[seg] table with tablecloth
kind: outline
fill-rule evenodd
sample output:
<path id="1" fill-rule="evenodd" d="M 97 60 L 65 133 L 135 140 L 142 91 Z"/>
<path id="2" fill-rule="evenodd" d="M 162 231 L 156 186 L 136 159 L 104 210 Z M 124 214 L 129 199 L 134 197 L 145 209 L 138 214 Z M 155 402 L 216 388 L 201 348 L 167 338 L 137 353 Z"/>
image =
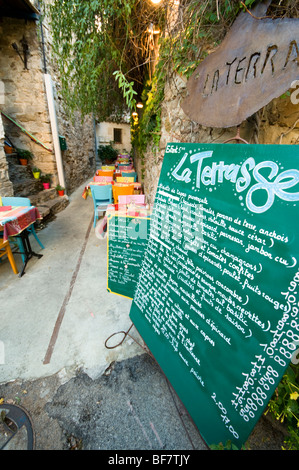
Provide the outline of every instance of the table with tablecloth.
<path id="1" fill-rule="evenodd" d="M 37 220 L 42 219 L 42 218 L 38 210 L 35 206 L 0 206 L 0 230 L 3 231 L 3 240 L 7 241 L 9 236 L 14 236 L 19 234 L 22 232 Z"/>
<path id="2" fill-rule="evenodd" d="M 21 270 L 18 277 L 22 277 L 25 272 L 25 269 L 29 260 L 33 257 L 41 258 L 43 256 L 34 252 L 31 247 L 27 228 L 31 226 L 36 220 L 42 219 L 42 218 L 38 210 L 35 206 L 0 206 L 0 226 L 1 236 L 5 242 L 10 237 L 17 236 L 21 241 L 21 245 L 19 245 L 21 252 L 25 259 Z"/>
<path id="3" fill-rule="evenodd" d="M 134 189 L 134 194 L 141 194 L 142 185 L 138 182 L 126 183 L 118 183 L 114 181 L 110 182 L 111 183 L 103 182 L 93 182 L 95 181 L 88 183 L 89 184 L 85 186 L 83 191 L 82 196 L 85 200 L 89 196 L 91 196 L 91 192 L 90 187 L 92 185 L 98 185 L 102 186 L 103 185 L 112 184 L 112 186 L 118 187 L 122 187 L 129 186 L 133 185 Z"/>

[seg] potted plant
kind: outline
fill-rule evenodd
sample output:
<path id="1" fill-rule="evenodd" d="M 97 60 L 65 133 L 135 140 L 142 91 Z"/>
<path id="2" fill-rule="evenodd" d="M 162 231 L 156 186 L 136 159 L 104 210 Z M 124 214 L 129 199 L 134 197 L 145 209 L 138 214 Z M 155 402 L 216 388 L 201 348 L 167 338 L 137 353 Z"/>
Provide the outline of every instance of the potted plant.
<path id="1" fill-rule="evenodd" d="M 111 146 L 113 145 L 100 145 L 98 148 L 98 156 L 101 161 L 108 164 L 116 160 L 118 152 L 116 152 L 118 151 Z"/>
<path id="2" fill-rule="evenodd" d="M 33 167 L 32 172 L 35 179 L 39 179 L 40 178 L 41 170 L 39 168 L 35 167 Z"/>
<path id="3" fill-rule="evenodd" d="M 32 153 L 28 150 L 17 148 L 17 153 L 20 163 L 20 164 L 25 166 L 28 164 L 28 160 L 32 159 Z"/>
<path id="4" fill-rule="evenodd" d="M 63 196 L 64 194 L 65 188 L 58 184 L 56 187 L 56 189 L 58 192 L 59 196 Z"/>
<path id="5" fill-rule="evenodd" d="M 40 177 L 43 184 L 44 189 L 48 189 L 50 188 L 51 176 L 50 174 L 45 174 Z"/>

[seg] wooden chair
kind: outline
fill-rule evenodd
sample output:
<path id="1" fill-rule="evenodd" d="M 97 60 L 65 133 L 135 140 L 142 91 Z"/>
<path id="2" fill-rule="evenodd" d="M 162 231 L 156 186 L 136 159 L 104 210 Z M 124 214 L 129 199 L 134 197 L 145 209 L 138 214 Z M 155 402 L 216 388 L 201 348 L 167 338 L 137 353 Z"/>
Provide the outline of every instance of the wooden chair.
<path id="1" fill-rule="evenodd" d="M 97 176 L 108 176 L 113 177 L 114 173 L 114 170 L 98 170 L 97 172 Z"/>
<path id="2" fill-rule="evenodd" d="M 2 201 L 3 205 L 22 206 L 30 206 L 32 205 L 30 199 L 25 197 L 2 197 Z M 33 235 L 36 240 L 42 249 L 44 249 L 45 248 L 41 241 L 37 235 L 34 226 L 34 224 L 31 224 L 27 229 L 28 233 Z M 23 262 L 25 262 L 25 250 L 21 239 L 17 234 L 14 238 L 18 245 L 20 250 Z"/>
<path id="3" fill-rule="evenodd" d="M 133 195 L 134 191 L 134 185 L 132 184 L 133 185 L 119 186 L 113 186 L 113 193 L 114 203 L 117 204 L 118 204 L 118 199 L 119 195 Z"/>
<path id="4" fill-rule="evenodd" d="M 101 176 L 95 175 L 94 178 L 93 178 L 95 182 L 104 182 L 111 183 L 113 180 L 113 176 Z"/>
<path id="5" fill-rule="evenodd" d="M 92 195 L 94 206 L 94 227 L 96 226 L 96 222 L 98 219 L 98 212 L 100 211 L 104 211 L 108 208 L 106 207 L 113 202 L 112 197 L 112 187 L 111 183 L 106 185 L 101 185 L 103 186 L 95 185 L 91 185 L 90 187 Z"/>
<path id="6" fill-rule="evenodd" d="M 17 274 L 18 274 L 18 270 L 12 252 L 8 241 L 3 241 L 3 238 L 0 238 L 0 258 L 1 258 L 6 255 L 8 256 L 9 261 L 14 273 Z"/>
<path id="7" fill-rule="evenodd" d="M 139 194 L 141 195 L 132 194 L 134 195 L 119 195 L 118 199 L 118 203 L 121 204 L 128 204 L 132 202 L 135 203 L 144 204 L 145 202 L 145 195 Z"/>
<path id="8" fill-rule="evenodd" d="M 134 183 L 134 179 L 133 175 L 132 177 L 125 177 L 121 176 L 123 177 L 118 177 L 116 178 L 116 182 L 121 183 Z"/>
<path id="9" fill-rule="evenodd" d="M 138 181 L 137 180 L 137 172 L 126 172 L 122 171 L 122 177 L 128 177 L 132 178 L 132 177 L 134 178 L 134 182 Z"/>
<path id="10" fill-rule="evenodd" d="M 124 171 L 128 171 L 133 170 L 133 165 L 123 164 L 119 164 L 118 167 L 119 170 Z"/>

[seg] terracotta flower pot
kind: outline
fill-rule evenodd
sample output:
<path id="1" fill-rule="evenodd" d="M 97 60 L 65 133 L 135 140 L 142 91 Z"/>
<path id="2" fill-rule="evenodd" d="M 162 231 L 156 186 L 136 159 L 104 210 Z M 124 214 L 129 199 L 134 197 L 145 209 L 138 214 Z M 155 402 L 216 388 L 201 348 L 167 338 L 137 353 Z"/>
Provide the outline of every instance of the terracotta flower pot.
<path id="1" fill-rule="evenodd" d="M 28 162 L 28 160 L 26 159 L 22 159 L 20 158 L 19 160 L 21 164 L 21 165 L 26 166 Z"/>
<path id="2" fill-rule="evenodd" d="M 14 153 L 15 149 L 14 148 L 7 145 L 4 145 L 4 149 L 5 153 L 10 154 Z"/>

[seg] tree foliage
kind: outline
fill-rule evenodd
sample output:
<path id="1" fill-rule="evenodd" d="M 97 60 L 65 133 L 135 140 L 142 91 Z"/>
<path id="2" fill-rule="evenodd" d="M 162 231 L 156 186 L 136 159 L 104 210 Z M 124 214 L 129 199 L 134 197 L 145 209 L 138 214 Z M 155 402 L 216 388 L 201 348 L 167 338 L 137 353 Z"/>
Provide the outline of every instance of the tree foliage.
<path id="1" fill-rule="evenodd" d="M 111 118 L 117 119 L 123 115 L 124 110 L 134 105 L 133 95 L 141 96 L 144 79 L 147 73 L 148 55 L 147 32 L 147 24 L 156 21 L 158 10 L 151 7 L 149 1 L 133 0 L 54 0 L 48 4 L 44 1 L 44 8 L 49 19 L 53 38 L 53 47 L 56 57 L 62 85 L 62 92 L 65 103 L 71 111 L 80 110 L 83 115 L 92 112 L 100 120 Z M 121 80 L 123 86 L 119 86 Z M 117 72 L 117 76 L 112 75 Z"/>

